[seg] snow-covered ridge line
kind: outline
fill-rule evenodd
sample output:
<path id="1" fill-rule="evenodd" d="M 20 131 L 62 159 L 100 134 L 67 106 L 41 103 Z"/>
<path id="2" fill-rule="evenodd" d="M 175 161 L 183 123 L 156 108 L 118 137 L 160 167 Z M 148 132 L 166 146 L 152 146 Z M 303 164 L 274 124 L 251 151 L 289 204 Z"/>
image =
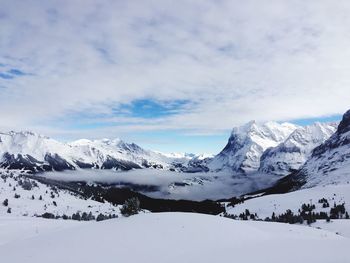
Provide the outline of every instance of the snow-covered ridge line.
<path id="1" fill-rule="evenodd" d="M 10 169 L 20 169 L 29 170 L 33 172 L 41 171 L 78 169 L 79 168 L 110 169 L 128 170 L 136 168 L 159 168 L 170 169 L 173 162 L 184 163 L 191 158 L 187 156 L 170 156 L 144 149 L 133 143 L 127 143 L 119 139 L 111 139 L 91 140 L 83 139 L 67 143 L 63 143 L 42 135 L 27 131 L 23 132 L 16 132 L 12 131 L 7 133 L 0 133 L 0 167 Z"/>
<path id="2" fill-rule="evenodd" d="M 37 134 L 29 131 L 0 133 L 0 167 L 11 169 L 24 169 L 34 172 L 38 171 L 65 170 L 83 168 L 127 170 L 141 168 L 153 168 L 187 172 L 202 172 L 228 170 L 241 173 L 246 173 L 259 171 L 265 173 L 271 173 L 281 175 L 286 175 L 302 166 L 311 153 L 312 149 L 328 139 L 335 131 L 337 123 L 317 123 L 303 127 L 288 123 L 267 122 L 262 124 L 252 121 L 242 126 L 235 127 L 232 132 L 227 144 L 221 152 L 215 156 L 206 155 L 182 154 L 178 153 L 168 154 L 144 149 L 133 143 L 127 143 L 119 139 L 102 139 L 94 140 L 82 139 L 67 143 L 63 143 L 42 135 Z"/>
<path id="3" fill-rule="evenodd" d="M 287 175 L 294 171 L 298 170 L 306 161 L 310 156 L 313 149 L 325 141 L 335 132 L 338 125 L 337 123 L 322 123 L 316 122 L 314 124 L 297 128 L 288 136 L 286 140 L 277 146 L 267 149 L 262 155 L 259 170 L 262 172 L 283 175 Z"/>
<path id="4" fill-rule="evenodd" d="M 242 126 L 234 128 L 226 146 L 221 152 L 208 162 L 208 167 L 212 170 L 220 170 L 227 169 L 236 172 L 246 173 L 259 171 L 265 173 L 271 173 L 281 175 L 286 175 L 302 166 L 314 148 L 322 143 L 332 135 L 336 129 L 337 123 L 317 123 L 306 126 L 299 126 L 288 123 L 281 123 L 273 122 L 259 123 L 252 121 Z"/>
<path id="5" fill-rule="evenodd" d="M 314 187 L 314 186 L 334 184 L 346 184 L 350 183 L 350 110 L 343 115 L 342 120 L 339 125 L 336 132 L 326 141 L 315 148 L 306 162 L 297 173 L 290 177 L 291 182 L 299 185 L 303 185 L 303 188 Z"/>

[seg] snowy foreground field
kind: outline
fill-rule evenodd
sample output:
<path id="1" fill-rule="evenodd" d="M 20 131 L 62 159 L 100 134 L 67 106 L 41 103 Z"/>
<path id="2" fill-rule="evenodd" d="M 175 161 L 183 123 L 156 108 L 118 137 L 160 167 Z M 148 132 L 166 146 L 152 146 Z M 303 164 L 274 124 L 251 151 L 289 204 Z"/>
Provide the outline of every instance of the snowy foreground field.
<path id="1" fill-rule="evenodd" d="M 350 246 L 350 239 L 332 232 L 300 225 L 293 225 L 276 223 L 233 220 L 221 217 L 197 214 L 175 213 L 164 213 L 154 214 L 148 213 L 125 218 L 120 218 L 99 222 L 79 222 L 59 220 L 48 220 L 36 218 L 0 218 L 0 248 L 1 262 L 12 263 L 39 263 L 43 262 L 58 263 L 82 262 L 86 263 L 107 262 L 148 262 L 152 263 L 181 262 L 237 262 L 282 263 L 309 262 L 346 263 L 350 262 L 350 255 L 348 250 Z"/>

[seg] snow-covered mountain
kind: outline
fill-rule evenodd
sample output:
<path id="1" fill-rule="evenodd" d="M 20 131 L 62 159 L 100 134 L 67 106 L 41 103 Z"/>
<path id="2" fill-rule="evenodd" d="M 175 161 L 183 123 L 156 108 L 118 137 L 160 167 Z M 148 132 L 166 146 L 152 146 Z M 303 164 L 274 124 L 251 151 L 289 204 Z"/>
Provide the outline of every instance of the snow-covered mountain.
<path id="1" fill-rule="evenodd" d="M 306 161 L 311 154 L 311 151 L 330 137 L 336 130 L 338 123 L 322 123 L 316 122 L 314 124 L 302 127 L 298 127 L 287 139 L 276 147 L 268 148 L 261 157 L 261 161 L 259 171 L 281 175 L 287 175 L 294 171 L 298 170 Z"/>
<path id="2" fill-rule="evenodd" d="M 342 120 L 339 125 L 336 132 L 327 140 L 312 151 L 311 155 L 302 167 L 297 172 L 293 173 L 280 181 L 275 187 L 279 187 L 288 186 L 287 189 L 296 189 L 301 187 L 304 188 L 333 184 L 350 184 L 350 110 L 343 115 Z"/>
<path id="3" fill-rule="evenodd" d="M 0 133 L 0 167 L 11 169 L 20 169 L 29 170 L 33 172 L 54 170 L 58 171 L 65 170 L 71 170 L 79 168 L 113 169 L 128 170 L 135 168 L 149 167 L 158 168 L 165 168 L 169 169 L 173 162 L 186 162 L 191 158 L 187 157 L 170 157 L 159 153 L 146 150 L 133 143 L 130 144 L 118 139 L 111 140 L 107 139 L 97 140 L 86 140 L 86 139 L 75 141 L 71 143 L 62 143 L 53 139 L 31 132 L 10 132 L 8 133 Z"/>
<path id="4" fill-rule="evenodd" d="M 254 121 L 252 121 L 240 127 L 234 128 L 229 139 L 227 144 L 223 150 L 211 160 L 207 163 L 210 170 L 217 170 L 230 169 L 236 172 L 248 172 L 257 171 L 260 166 L 260 158 L 266 149 L 270 147 L 275 147 L 286 140 L 286 139 L 292 132 L 298 128 L 295 124 L 285 123 L 280 124 L 275 122 L 269 122 L 261 124 Z"/>

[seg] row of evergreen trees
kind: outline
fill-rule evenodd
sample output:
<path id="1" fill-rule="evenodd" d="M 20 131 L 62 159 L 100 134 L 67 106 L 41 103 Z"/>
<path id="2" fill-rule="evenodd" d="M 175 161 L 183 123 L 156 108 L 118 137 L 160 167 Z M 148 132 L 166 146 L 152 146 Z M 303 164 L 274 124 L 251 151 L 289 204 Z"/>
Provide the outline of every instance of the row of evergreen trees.
<path id="1" fill-rule="evenodd" d="M 298 223 L 302 224 L 305 222 L 309 224 L 313 223 L 320 219 L 327 220 L 328 222 L 332 219 L 350 219 L 349 213 L 347 212 L 345 207 L 345 203 L 339 204 L 334 203 L 334 206 L 331 208 L 329 213 L 323 212 L 313 212 L 317 207 L 313 204 L 303 204 L 296 214 L 295 214 L 289 209 L 285 212 L 281 214 L 277 215 L 273 212 L 271 217 L 266 217 L 263 221 L 288 223 L 293 224 Z M 224 216 L 232 219 L 249 220 L 263 220 L 259 219 L 256 213 L 252 213 L 247 209 L 238 216 L 225 213 Z M 329 203 L 325 198 L 319 200 L 319 204 L 320 202 L 324 208 L 329 207 Z"/>
<path id="2" fill-rule="evenodd" d="M 115 218 L 119 217 L 118 216 L 114 214 L 105 215 L 101 213 L 96 217 L 90 212 L 89 213 L 83 212 L 84 213 L 77 212 L 73 214 L 70 216 L 65 215 L 65 214 L 61 216 L 57 215 L 55 215 L 52 213 L 46 212 L 39 217 L 41 217 L 49 219 L 59 219 L 61 218 L 65 220 L 89 221 L 93 220 L 100 221 Z M 133 215 L 138 214 L 141 209 L 140 208 L 140 203 L 139 199 L 135 197 L 136 198 L 131 198 L 125 201 L 125 202 L 120 210 L 122 215 L 127 217 Z M 4 202 L 4 204 L 8 205 L 8 201 L 7 198 Z"/>
<path id="3" fill-rule="evenodd" d="M 101 213 L 95 217 L 91 212 L 89 213 L 84 212 L 82 213 L 78 212 L 74 213 L 70 216 L 68 216 L 65 214 L 61 215 L 63 216 L 58 215 L 54 215 L 53 213 L 46 212 L 39 216 L 37 217 L 40 217 L 48 219 L 62 219 L 67 220 L 86 221 L 91 221 L 95 220 L 98 221 L 102 221 L 108 219 L 116 218 L 119 216 L 115 214 L 113 214 L 105 215 Z"/>

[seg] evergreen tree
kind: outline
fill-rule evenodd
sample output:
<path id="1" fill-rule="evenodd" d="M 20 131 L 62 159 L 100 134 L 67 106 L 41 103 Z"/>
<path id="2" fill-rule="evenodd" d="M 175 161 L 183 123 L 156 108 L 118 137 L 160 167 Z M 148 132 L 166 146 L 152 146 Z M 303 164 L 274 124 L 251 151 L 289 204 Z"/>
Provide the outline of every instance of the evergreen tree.
<path id="1" fill-rule="evenodd" d="M 138 198 L 136 197 L 129 199 L 125 201 L 125 202 L 120 210 L 122 214 L 122 215 L 127 216 L 133 215 L 138 213 L 140 210 L 140 202 Z"/>
<path id="2" fill-rule="evenodd" d="M 105 216 L 101 213 L 97 216 L 96 221 L 102 221 L 106 219 Z"/>
<path id="3" fill-rule="evenodd" d="M 276 219 L 275 212 L 273 212 L 272 214 L 272 218 L 271 216 L 272 221 L 275 221 Z"/>

